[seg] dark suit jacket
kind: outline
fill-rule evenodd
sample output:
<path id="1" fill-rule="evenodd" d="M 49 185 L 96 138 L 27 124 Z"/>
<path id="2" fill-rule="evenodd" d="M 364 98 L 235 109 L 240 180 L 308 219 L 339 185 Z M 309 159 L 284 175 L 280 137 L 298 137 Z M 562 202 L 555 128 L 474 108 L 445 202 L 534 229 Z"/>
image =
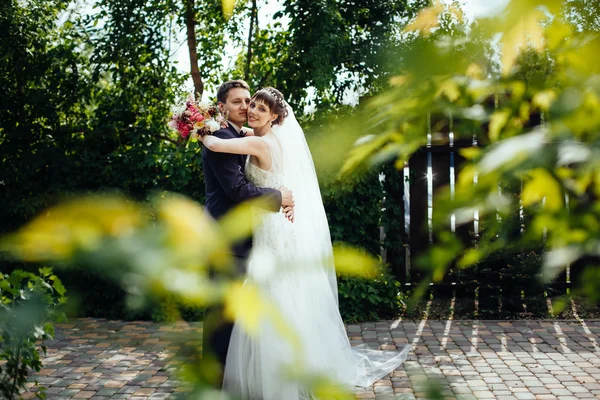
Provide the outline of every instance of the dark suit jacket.
<path id="1" fill-rule="evenodd" d="M 273 211 L 279 211 L 282 199 L 280 190 L 257 187 L 248 182 L 244 176 L 246 156 L 233 154 L 212 152 L 203 146 L 202 157 L 205 182 L 206 200 L 205 206 L 209 213 L 216 219 L 221 217 L 234 207 L 247 200 L 263 196 L 267 199 L 268 208 Z M 233 252 L 236 257 L 246 258 L 249 254 L 252 244 L 251 237 L 244 241 L 233 246 Z M 234 127 L 230 125 L 213 133 L 214 136 L 224 139 L 230 139 L 239 137 Z"/>

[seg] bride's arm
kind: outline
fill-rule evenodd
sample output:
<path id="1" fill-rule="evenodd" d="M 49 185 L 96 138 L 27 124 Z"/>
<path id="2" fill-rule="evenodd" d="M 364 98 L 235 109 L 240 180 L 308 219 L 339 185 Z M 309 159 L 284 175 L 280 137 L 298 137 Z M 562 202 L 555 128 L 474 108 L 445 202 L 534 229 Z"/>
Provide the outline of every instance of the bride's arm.
<path id="1" fill-rule="evenodd" d="M 200 138 L 200 139 L 208 149 L 214 152 L 235 154 L 252 155 L 259 157 L 264 156 L 267 151 L 268 153 L 268 146 L 264 140 L 260 137 L 252 136 L 241 138 L 223 139 L 210 135 L 206 135 Z"/>

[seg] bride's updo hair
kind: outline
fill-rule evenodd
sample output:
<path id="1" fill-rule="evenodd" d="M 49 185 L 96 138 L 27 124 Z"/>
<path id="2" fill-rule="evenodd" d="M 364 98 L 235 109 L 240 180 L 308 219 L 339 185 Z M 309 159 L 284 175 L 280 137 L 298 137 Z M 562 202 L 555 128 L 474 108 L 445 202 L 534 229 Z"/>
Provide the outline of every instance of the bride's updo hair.
<path id="1" fill-rule="evenodd" d="M 273 121 L 272 125 L 281 125 L 285 119 L 288 115 L 288 112 L 283 94 L 278 90 L 272 87 L 265 87 L 256 92 L 253 97 L 252 100 L 263 102 L 265 104 L 270 108 L 271 112 L 277 114 L 278 118 Z"/>

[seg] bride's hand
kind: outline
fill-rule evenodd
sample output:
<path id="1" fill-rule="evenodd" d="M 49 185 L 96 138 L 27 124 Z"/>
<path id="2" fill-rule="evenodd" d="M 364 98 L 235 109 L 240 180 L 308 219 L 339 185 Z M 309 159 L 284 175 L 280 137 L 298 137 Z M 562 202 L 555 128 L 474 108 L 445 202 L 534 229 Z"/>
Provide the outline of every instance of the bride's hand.
<path id="1" fill-rule="evenodd" d="M 295 216 L 294 213 L 294 207 L 290 206 L 286 206 L 282 211 L 287 219 L 291 222 L 293 223 L 294 221 Z"/>
<path id="2" fill-rule="evenodd" d="M 254 131 L 252 128 L 244 127 L 242 128 L 243 136 L 255 136 Z"/>

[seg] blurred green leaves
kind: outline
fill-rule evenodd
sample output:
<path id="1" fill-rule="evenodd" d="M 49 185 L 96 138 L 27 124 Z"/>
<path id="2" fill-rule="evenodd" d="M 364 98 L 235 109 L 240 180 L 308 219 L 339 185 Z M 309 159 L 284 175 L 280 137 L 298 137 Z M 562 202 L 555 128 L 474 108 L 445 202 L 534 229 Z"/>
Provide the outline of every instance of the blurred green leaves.
<path id="1" fill-rule="evenodd" d="M 250 335 L 256 334 L 267 324 L 271 324 L 280 335 L 288 341 L 295 355 L 289 371 L 291 379 L 307 380 L 310 373 L 302 363 L 302 350 L 299 339 L 279 310 L 270 303 L 257 285 L 250 281 L 242 282 L 237 280 L 233 272 L 234 260 L 229 249 L 232 244 L 250 235 L 257 216 L 263 213 L 260 199 L 242 204 L 218 221 L 213 220 L 197 203 L 183 196 L 171 193 L 157 193 L 149 203 L 140 203 L 119 195 L 96 195 L 73 198 L 46 210 L 15 233 L 7 235 L 0 240 L 0 247 L 17 259 L 30 262 L 49 262 L 63 266 L 82 264 L 117 279 L 130 294 L 130 304 L 140 305 L 152 298 L 174 298 L 186 305 L 204 306 L 222 304 L 227 318 L 234 320 Z M 377 259 L 349 246 L 339 246 L 333 251 L 338 272 L 347 276 L 371 277 L 377 274 L 379 263 Z M 344 390 L 321 381 L 314 381 L 320 384 L 317 391 L 343 397 Z M 64 293 L 63 285 L 47 270 L 41 270 L 60 296 Z M 7 285 L 0 282 L 0 289 Z M 305 384 L 312 384 L 312 377 Z"/>
<path id="2" fill-rule="evenodd" d="M 477 141 L 479 147 L 462 149 L 460 154 L 468 159 L 458 172 L 455 191 L 444 188 L 434 194 L 433 226 L 449 230 L 450 215 L 454 215 L 457 225 L 472 224 L 477 214 L 480 229 L 476 245 L 436 231 L 437 244 L 418 263 L 431 268 L 430 280 L 439 281 L 447 267 L 457 260 L 460 267 L 467 267 L 502 249 L 509 240 L 516 240 L 526 249 L 546 243 L 548 251 L 559 250 L 568 255 L 560 267 L 551 261 L 547 261 L 548 276 L 553 276 L 568 264 L 585 257 L 598 257 L 597 238 L 600 232 L 595 221 L 600 219 L 598 176 L 600 169 L 598 154 L 600 138 L 600 71 L 590 57 L 600 51 L 597 33 L 571 22 L 578 2 L 510 1 L 503 13 L 469 24 L 461 21 L 460 13 L 439 2 L 420 12 L 405 30 L 416 36 L 402 56 L 402 72 L 392 79 L 388 90 L 363 102 L 335 135 L 355 138 L 353 148 L 343 156 L 345 163 L 338 169 L 341 174 L 356 174 L 364 166 L 378 165 L 395 157 L 398 170 L 419 149 L 427 145 L 429 133 L 432 145 L 447 144 L 452 131 L 454 143 Z M 523 218 L 521 233 L 513 228 Z"/>
<path id="3" fill-rule="evenodd" d="M 44 352 L 46 351 L 43 340 L 54 337 L 54 322 L 65 322 L 65 316 L 60 307 L 66 303 L 65 290 L 61 282 L 48 266 L 39 269 L 37 274 L 17 269 L 10 274 L 0 274 L 0 362 L 0 392 L 3 397 L 10 400 L 20 398 L 20 392 L 24 390 L 30 370 L 38 371 L 42 368 L 38 347 Z M 44 388 L 35 393 L 37 398 L 45 398 Z"/>
<path id="4" fill-rule="evenodd" d="M 223 13 L 228 19 L 233 13 L 233 12 L 235 4 L 235 0 L 222 0 L 222 5 Z"/>
<path id="5" fill-rule="evenodd" d="M 339 244 L 334 247 L 334 260 L 337 273 L 341 275 L 369 278 L 374 278 L 378 276 L 380 272 L 380 264 L 378 260 L 370 254 L 365 251 L 347 245 Z"/>

